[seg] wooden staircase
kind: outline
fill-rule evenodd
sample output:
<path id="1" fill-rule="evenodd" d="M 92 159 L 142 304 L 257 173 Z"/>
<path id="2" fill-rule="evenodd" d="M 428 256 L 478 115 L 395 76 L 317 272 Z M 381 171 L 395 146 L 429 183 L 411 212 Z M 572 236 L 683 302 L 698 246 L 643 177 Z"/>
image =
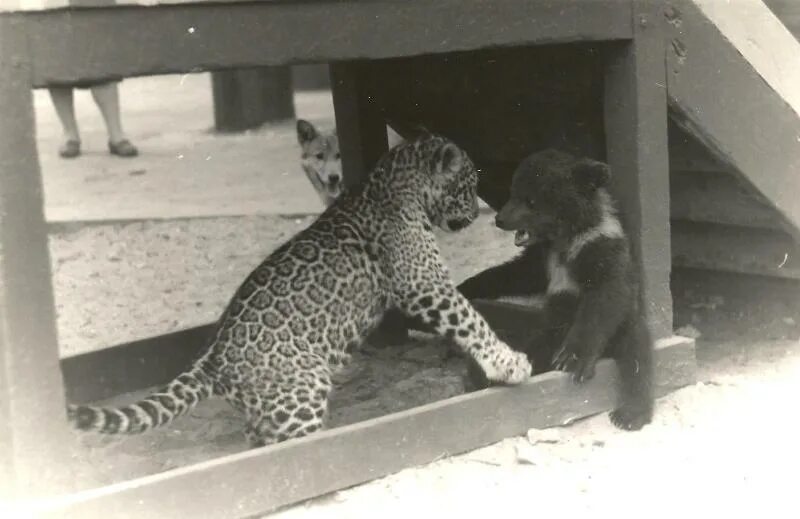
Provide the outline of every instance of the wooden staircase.
<path id="1" fill-rule="evenodd" d="M 738 323 L 733 326 L 743 333 L 750 327 L 765 325 L 772 333 L 796 335 L 800 308 L 800 106 L 800 46 L 796 38 L 800 31 L 800 2 L 783 0 L 727 2 L 696 0 L 692 2 L 673 2 L 667 12 L 669 44 L 667 54 L 668 95 L 670 104 L 669 138 L 672 260 L 672 292 L 676 302 L 690 293 L 699 291 L 739 302 L 738 314 L 758 314 L 759 325 Z M 686 304 L 676 303 L 675 325 L 689 324 L 697 314 Z M 749 317 L 733 317 L 745 321 Z"/>
<path id="2" fill-rule="evenodd" d="M 667 9 L 671 42 L 667 56 L 670 115 L 670 160 L 671 206 L 673 226 L 673 262 L 675 267 L 701 268 L 795 280 L 800 279 L 800 200 L 800 74 L 800 44 L 763 3 L 755 1 L 726 4 L 724 11 L 712 0 L 698 0 L 694 2 L 676 2 Z M 747 20 L 747 34 L 742 34 L 742 20 Z"/>

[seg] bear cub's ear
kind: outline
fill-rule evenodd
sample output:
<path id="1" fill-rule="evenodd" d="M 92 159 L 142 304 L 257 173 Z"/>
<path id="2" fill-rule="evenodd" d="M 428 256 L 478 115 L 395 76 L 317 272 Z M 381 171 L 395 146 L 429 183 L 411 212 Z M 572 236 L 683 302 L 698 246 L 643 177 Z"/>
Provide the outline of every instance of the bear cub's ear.
<path id="1" fill-rule="evenodd" d="M 581 187 L 591 192 L 607 186 L 610 180 L 611 175 L 609 166 L 605 163 L 589 159 L 580 159 L 573 167 L 572 172 L 572 176 L 575 182 Z"/>

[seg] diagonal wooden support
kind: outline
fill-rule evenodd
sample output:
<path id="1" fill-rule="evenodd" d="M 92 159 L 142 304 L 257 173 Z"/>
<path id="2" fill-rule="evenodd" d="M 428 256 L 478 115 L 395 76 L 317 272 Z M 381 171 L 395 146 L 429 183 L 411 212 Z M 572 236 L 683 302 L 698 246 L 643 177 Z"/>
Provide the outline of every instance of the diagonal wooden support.
<path id="1" fill-rule="evenodd" d="M 775 19 L 771 30 L 767 20 L 761 20 L 763 30 L 743 33 L 734 24 L 720 25 L 708 13 L 731 16 L 746 5 L 731 4 L 710 10 L 709 1 L 670 0 L 663 15 L 667 23 L 667 87 L 672 119 L 688 133 L 696 138 L 720 160 L 731 167 L 747 185 L 782 216 L 786 231 L 800 240 L 800 205 L 796 201 L 800 188 L 800 114 L 792 106 L 791 96 L 783 97 L 776 88 L 797 90 L 797 80 L 780 76 L 781 67 L 775 67 L 775 53 L 781 51 L 795 57 L 800 45 L 786 33 L 781 41 L 775 38 L 787 30 Z M 790 64 L 785 64 L 788 72 L 793 70 Z M 705 5 L 706 12 L 697 5 Z"/>
<path id="2" fill-rule="evenodd" d="M 611 167 L 613 183 L 612 189 L 620 204 L 636 258 L 643 266 L 644 296 L 652 329 L 656 338 L 672 336 L 672 302 L 669 284 L 671 266 L 668 144 L 667 133 L 667 106 L 664 55 L 662 3 L 656 0 L 632 1 L 634 36 L 632 41 L 615 45 L 609 50 L 605 83 L 605 120 L 607 159 Z"/>
<path id="3" fill-rule="evenodd" d="M 66 426 L 63 387 L 59 363 L 49 256 L 44 218 L 41 180 L 36 149 L 30 74 L 26 43 L 25 24 L 21 18 L 0 16 L 0 155 L 0 495 L 18 497 L 50 491 L 60 486 L 70 451 L 71 435 Z"/>

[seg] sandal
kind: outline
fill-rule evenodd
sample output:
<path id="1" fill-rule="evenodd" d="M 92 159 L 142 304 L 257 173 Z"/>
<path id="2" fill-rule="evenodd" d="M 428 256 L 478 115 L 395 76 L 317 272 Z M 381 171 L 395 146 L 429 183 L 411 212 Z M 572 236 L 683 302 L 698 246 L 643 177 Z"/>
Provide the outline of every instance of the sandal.
<path id="1" fill-rule="evenodd" d="M 80 141 L 71 139 L 66 141 L 59 149 L 59 153 L 60 157 L 68 159 L 78 157 L 81 153 L 81 145 Z"/>
<path id="2" fill-rule="evenodd" d="M 134 157 L 138 155 L 138 150 L 128 139 L 124 139 L 115 143 L 109 141 L 108 144 L 109 154 L 121 157 Z"/>

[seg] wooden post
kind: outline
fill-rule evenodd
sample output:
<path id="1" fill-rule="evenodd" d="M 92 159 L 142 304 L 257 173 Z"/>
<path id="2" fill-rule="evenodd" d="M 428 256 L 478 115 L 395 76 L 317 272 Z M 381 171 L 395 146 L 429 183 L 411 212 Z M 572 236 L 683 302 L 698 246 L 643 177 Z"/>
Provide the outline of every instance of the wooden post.
<path id="1" fill-rule="evenodd" d="M 60 486 L 62 473 L 69 458 L 72 437 L 66 427 L 64 395 L 56 333 L 52 281 L 43 206 L 42 189 L 35 138 L 30 65 L 27 53 L 25 23 L 21 17 L 0 16 L 0 495 L 19 497 L 51 491 Z"/>
<path id="2" fill-rule="evenodd" d="M 335 63 L 330 66 L 331 81 L 337 129 L 342 157 L 343 174 L 345 184 L 349 189 L 359 184 L 381 156 L 388 148 L 386 124 L 379 109 L 368 96 L 364 83 L 364 68 L 368 65 L 351 62 Z M 408 334 L 403 316 L 398 312 L 388 312 L 369 340 L 374 344 L 400 344 L 407 340 Z"/>
<path id="3" fill-rule="evenodd" d="M 667 131 L 667 107 L 663 15 L 661 11 L 662 2 L 656 0 L 632 1 L 634 37 L 632 41 L 616 45 L 609 51 L 605 81 L 605 124 L 607 159 L 611 167 L 613 182 L 612 190 L 619 201 L 627 229 L 631 236 L 635 259 L 643 266 L 644 300 L 647 306 L 648 316 L 655 339 L 672 335 L 672 300 L 669 286 L 671 265 L 668 144 Z"/>
<path id="4" fill-rule="evenodd" d="M 265 123 L 290 119 L 295 116 L 294 107 L 291 69 L 287 66 L 274 66 L 218 71 L 212 72 L 212 89 L 214 104 L 215 129 L 219 132 L 238 132 L 256 128 Z"/>
<path id="5" fill-rule="evenodd" d="M 358 184 L 388 148 L 385 120 L 381 116 L 379 109 L 368 97 L 363 80 L 363 72 L 366 65 L 353 62 L 331 63 L 330 71 L 337 130 L 343 162 L 343 173 L 346 186 L 351 187 Z"/>
<path id="6" fill-rule="evenodd" d="M 298 65 L 292 66 L 292 78 L 294 90 L 299 91 L 330 90 L 330 74 L 328 64 L 311 64 L 309 65 Z"/>

